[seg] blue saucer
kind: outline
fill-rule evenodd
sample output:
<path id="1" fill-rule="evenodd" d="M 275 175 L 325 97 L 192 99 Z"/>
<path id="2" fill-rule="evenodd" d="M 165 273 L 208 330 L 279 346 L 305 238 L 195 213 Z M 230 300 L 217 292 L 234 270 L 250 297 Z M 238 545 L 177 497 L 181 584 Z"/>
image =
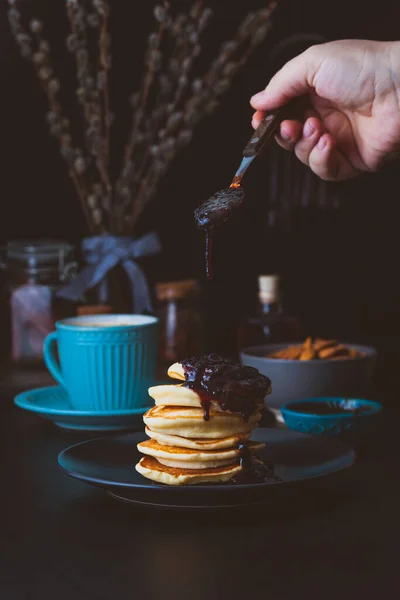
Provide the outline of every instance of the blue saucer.
<path id="1" fill-rule="evenodd" d="M 148 407 L 119 411 L 100 411 L 92 412 L 75 410 L 70 407 L 67 392 L 60 386 L 51 386 L 28 391 L 18 394 L 13 401 L 18 407 L 35 413 L 42 417 L 51 421 L 59 427 L 70 430 L 103 431 L 116 431 L 142 429 L 143 425 L 142 415 L 150 408 L 150 397 Z"/>

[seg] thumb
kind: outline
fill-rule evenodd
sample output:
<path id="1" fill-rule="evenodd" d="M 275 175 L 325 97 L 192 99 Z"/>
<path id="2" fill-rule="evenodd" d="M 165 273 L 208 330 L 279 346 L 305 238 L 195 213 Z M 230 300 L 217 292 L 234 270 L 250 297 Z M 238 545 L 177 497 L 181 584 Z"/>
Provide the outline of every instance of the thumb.
<path id="1" fill-rule="evenodd" d="M 313 88 L 313 83 L 315 75 L 322 61 L 322 53 L 314 50 L 319 46 L 313 46 L 298 56 L 292 59 L 288 62 L 273 76 L 265 89 L 251 98 L 250 103 L 254 109 L 262 111 L 269 111 L 280 107 L 286 104 L 294 98 L 309 93 Z"/>

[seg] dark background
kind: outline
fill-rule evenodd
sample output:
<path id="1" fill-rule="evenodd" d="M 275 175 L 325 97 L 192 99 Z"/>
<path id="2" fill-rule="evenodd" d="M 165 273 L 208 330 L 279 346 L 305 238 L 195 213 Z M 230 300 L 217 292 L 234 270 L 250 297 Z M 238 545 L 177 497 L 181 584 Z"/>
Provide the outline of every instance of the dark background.
<path id="1" fill-rule="evenodd" d="M 400 290 L 398 272 L 398 224 L 399 166 L 395 163 L 379 173 L 336 186 L 336 192 L 342 200 L 339 210 L 304 209 L 294 215 L 290 230 L 268 230 L 266 208 L 265 157 L 254 167 L 246 185 L 247 201 L 241 215 L 221 232 L 216 243 L 216 266 L 214 282 L 208 283 L 204 280 L 203 237 L 193 226 L 192 211 L 205 197 L 228 184 L 240 159 L 241 151 L 251 132 L 249 97 L 263 87 L 282 63 L 311 43 L 306 41 L 292 45 L 272 61 L 271 52 L 281 40 L 295 34 L 307 34 L 312 39 L 362 38 L 382 40 L 398 39 L 400 8 L 398 1 L 382 0 L 369 6 L 361 0 L 336 0 L 332 2 L 283 0 L 275 13 L 273 30 L 235 81 L 216 113 L 199 124 L 191 146 L 176 161 L 160 187 L 157 197 L 143 216 L 137 234 L 152 229 L 159 233 L 164 246 L 163 254 L 149 262 L 148 272 L 151 282 L 194 275 L 204 282 L 209 347 L 222 352 L 231 352 L 237 320 L 255 307 L 257 273 L 276 271 L 282 272 L 287 309 L 302 318 L 309 333 L 376 344 L 385 360 L 397 360 L 396 347 L 400 332 Z M 21 59 L 8 29 L 6 14 L 7 2 L 2 2 L 0 22 L 0 141 L 2 148 L 0 191 L 0 243 L 23 237 L 44 237 L 62 238 L 77 244 L 88 232 L 73 188 L 54 142 L 48 134 L 44 118 L 45 104 L 30 66 Z M 126 128 L 128 112 L 127 96 L 140 78 L 145 39 L 151 28 L 153 2 L 113 0 L 111 25 L 113 62 L 112 81 L 112 107 L 117 116 L 113 153 L 116 164 Z M 219 41 L 228 39 L 245 13 L 252 8 L 263 6 L 264 2 L 253 0 L 246 2 L 211 2 L 215 15 L 204 46 L 205 55 L 213 56 Z M 43 18 L 47 25 L 46 31 L 56 54 L 61 47 L 66 26 L 63 0 L 39 0 L 35 2 L 21 2 L 27 11 Z M 60 65 L 62 81 L 67 80 L 71 73 L 67 66 Z M 187 2 L 171 2 L 176 6 Z"/>
<path id="2" fill-rule="evenodd" d="M 140 231 L 156 229 L 164 242 L 164 253 L 149 265 L 148 274 L 152 281 L 195 275 L 204 282 L 210 348 L 231 352 L 236 321 L 254 306 L 257 273 L 278 270 L 283 274 L 287 308 L 302 318 L 309 332 L 376 344 L 383 369 L 378 398 L 384 405 L 385 423 L 342 487 L 334 480 L 321 490 L 289 495 L 286 500 L 236 515 L 224 511 L 214 515 L 189 512 L 145 512 L 122 504 L 115 507 L 96 490 L 67 478 L 58 468 L 55 459 L 59 451 L 81 439 L 71 433 L 52 430 L 50 425 L 11 405 L 11 392 L 0 389 L 0 468 L 2 476 L 0 561 L 2 599 L 51 598 L 61 600 L 97 598 L 162 597 L 180 599 L 271 597 L 275 599 L 302 598 L 391 598 L 398 583 L 398 428 L 397 373 L 400 309 L 398 212 L 399 166 L 393 164 L 382 172 L 336 186 L 342 201 L 339 211 L 308 209 L 296 214 L 289 231 L 267 229 L 266 156 L 254 168 L 246 183 L 247 201 L 240 218 L 227 226 L 217 241 L 215 280 L 210 284 L 204 280 L 203 239 L 193 227 L 192 210 L 202 199 L 228 183 L 251 131 L 249 97 L 264 86 L 286 55 L 270 62 L 270 51 L 279 41 L 299 32 L 329 39 L 352 37 L 387 40 L 399 38 L 400 8 L 398 0 L 368 4 L 363 0 L 283 0 L 275 16 L 273 32 L 237 79 L 217 113 L 199 125 L 193 143 L 177 161 L 140 224 Z M 0 0 L 0 245 L 13 238 L 49 236 L 63 238 L 77 244 L 87 232 L 74 190 L 44 122 L 45 105 L 29 66 L 20 59 L 7 27 L 6 2 Z M 128 92 L 139 76 L 145 36 L 150 25 L 152 3 L 147 0 L 110 0 L 113 8 L 113 108 L 121 119 L 115 146 L 123 136 Z M 255 0 L 215 2 L 214 26 L 207 36 L 207 52 L 211 53 L 217 39 L 227 38 L 244 12 L 263 3 Z M 65 26 L 62 0 L 23 1 L 46 15 L 52 44 L 59 47 Z"/>

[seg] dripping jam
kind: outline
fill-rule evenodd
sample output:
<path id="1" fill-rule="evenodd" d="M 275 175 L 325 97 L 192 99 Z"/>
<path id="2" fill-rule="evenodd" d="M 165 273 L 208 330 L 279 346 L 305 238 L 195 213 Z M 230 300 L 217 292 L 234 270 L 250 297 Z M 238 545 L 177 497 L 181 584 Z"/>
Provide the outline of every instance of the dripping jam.
<path id="1" fill-rule="evenodd" d="M 204 230 L 206 237 L 206 248 L 205 253 L 207 278 L 212 279 L 212 241 L 215 228 L 229 220 L 234 212 L 237 210 L 242 203 L 244 198 L 244 191 L 241 185 L 242 176 L 235 176 L 229 188 L 217 192 L 199 206 L 194 213 L 195 222 L 197 227 Z"/>
<path id="2" fill-rule="evenodd" d="M 232 484 L 247 484 L 270 483 L 275 483 L 281 481 L 281 478 L 275 475 L 273 466 L 261 457 L 257 456 L 253 457 L 246 443 L 242 443 L 238 445 L 239 453 L 240 451 L 239 463 L 242 470 L 234 475 L 228 483 Z"/>

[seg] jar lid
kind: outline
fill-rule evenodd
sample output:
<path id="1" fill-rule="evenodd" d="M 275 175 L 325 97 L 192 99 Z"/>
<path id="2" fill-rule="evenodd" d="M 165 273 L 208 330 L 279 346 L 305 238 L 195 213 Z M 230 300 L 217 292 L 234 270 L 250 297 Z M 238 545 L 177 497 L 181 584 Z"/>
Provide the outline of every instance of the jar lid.
<path id="1" fill-rule="evenodd" d="M 25 261 L 31 256 L 34 256 L 36 261 L 39 260 L 46 262 L 58 261 L 60 254 L 70 254 L 73 250 L 73 246 L 61 240 L 45 239 L 32 240 L 27 239 L 8 241 L 7 248 L 7 256 L 13 259 Z"/>
<path id="2" fill-rule="evenodd" d="M 169 300 L 174 300 L 179 299 L 198 293 L 199 289 L 199 285 L 198 280 L 194 279 L 186 279 L 184 280 L 167 282 L 157 283 L 155 287 L 158 300 L 162 301 Z"/>
<path id="3" fill-rule="evenodd" d="M 9 241 L 6 248 L 6 258 L 7 264 L 14 267 L 23 269 L 33 274 L 43 270 L 54 269 L 63 271 L 68 262 L 72 260 L 74 249 L 72 245 L 61 240 L 47 239 L 39 239 L 35 240 L 27 239 Z"/>

